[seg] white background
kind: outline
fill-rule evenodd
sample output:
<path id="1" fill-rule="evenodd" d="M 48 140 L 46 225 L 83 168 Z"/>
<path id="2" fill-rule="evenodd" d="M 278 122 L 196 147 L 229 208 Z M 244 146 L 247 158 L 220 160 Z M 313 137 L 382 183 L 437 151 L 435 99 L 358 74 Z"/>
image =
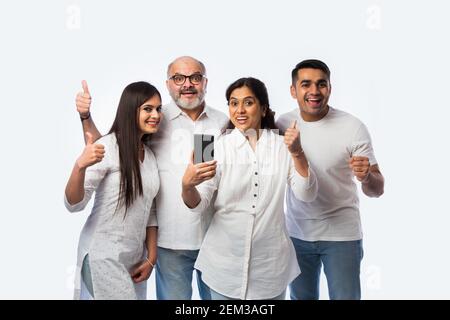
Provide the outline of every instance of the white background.
<path id="1" fill-rule="evenodd" d="M 297 62 L 307 58 L 317 58 L 325 61 L 331 69 L 333 90 L 330 105 L 352 113 L 365 122 L 371 133 L 378 161 L 386 180 L 385 193 L 379 200 L 362 197 L 361 204 L 365 253 L 361 276 L 364 299 L 450 299 L 449 215 L 448 200 L 450 175 L 448 167 L 449 105 L 447 97 L 449 85 L 450 55 L 448 40 L 450 6 L 447 1 L 413 1 L 349 0 L 295 1 L 229 0 L 220 2 L 204 0 L 139 1 L 21 0 L 0 3 L 0 33 L 1 147 L 0 299 L 71 299 L 78 237 L 89 210 L 79 214 L 68 214 L 63 204 L 63 191 L 73 164 L 83 147 L 82 128 L 73 102 L 84 78 L 88 81 L 93 99 L 93 116 L 101 132 L 105 133 L 112 123 L 120 94 L 127 83 L 144 79 L 156 85 L 163 94 L 163 103 L 169 102 L 165 82 L 167 64 L 177 56 L 191 55 L 206 63 L 209 81 L 207 103 L 227 113 L 224 90 L 233 81 L 242 76 L 254 76 L 265 82 L 268 88 L 272 107 L 278 115 L 298 107 L 289 94 L 290 72 Z M 153 275 L 149 282 L 148 298 L 155 298 Z M 327 298 L 325 279 L 322 285 L 321 298 Z"/>

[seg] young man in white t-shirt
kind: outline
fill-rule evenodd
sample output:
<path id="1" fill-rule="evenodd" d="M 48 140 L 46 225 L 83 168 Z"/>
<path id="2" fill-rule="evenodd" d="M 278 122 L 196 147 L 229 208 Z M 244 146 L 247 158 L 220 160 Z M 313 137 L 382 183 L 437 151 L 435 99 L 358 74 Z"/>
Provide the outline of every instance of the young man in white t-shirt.
<path id="1" fill-rule="evenodd" d="M 291 95 L 297 102 L 300 108 L 278 117 L 277 125 L 283 132 L 293 120 L 297 120 L 303 149 L 317 177 L 318 185 L 318 194 L 316 200 L 308 203 L 297 200 L 288 187 L 286 201 L 287 227 L 295 247 L 299 264 L 302 272 L 290 285 L 291 299 L 319 299 L 319 282 L 322 263 L 327 279 L 330 299 L 361 299 L 360 278 L 360 266 L 363 255 L 362 236 L 357 189 L 354 177 L 360 182 L 364 193 L 371 198 L 383 195 L 384 179 L 379 169 L 373 150 L 370 136 L 365 125 L 352 115 L 329 106 L 328 102 L 331 91 L 330 71 L 326 64 L 318 60 L 306 60 L 299 63 L 292 71 Z"/>

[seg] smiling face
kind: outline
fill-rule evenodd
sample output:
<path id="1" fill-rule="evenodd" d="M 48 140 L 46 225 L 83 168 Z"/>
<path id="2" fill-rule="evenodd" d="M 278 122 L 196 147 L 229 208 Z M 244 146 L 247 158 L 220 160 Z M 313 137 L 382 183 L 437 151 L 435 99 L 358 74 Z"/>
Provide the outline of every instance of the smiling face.
<path id="1" fill-rule="evenodd" d="M 139 128 L 142 134 L 151 134 L 157 132 L 161 119 L 162 121 L 161 104 L 161 99 L 157 94 L 148 100 L 138 108 L 138 120 Z"/>
<path id="2" fill-rule="evenodd" d="M 168 79 L 166 82 L 167 87 L 170 95 L 174 101 L 179 107 L 192 110 L 203 105 L 207 84 L 207 79 L 205 76 L 205 71 L 198 61 L 189 57 L 183 57 L 174 61 L 171 65 L 168 71 Z M 183 84 L 176 84 L 174 76 L 181 75 L 187 76 Z M 193 75 L 203 76 L 198 83 L 192 83 L 189 77 Z"/>
<path id="3" fill-rule="evenodd" d="M 265 114 L 265 110 L 260 110 L 262 109 L 260 103 L 253 92 L 246 86 L 242 86 L 244 87 L 237 88 L 232 91 L 229 100 L 229 116 L 231 121 L 235 127 L 244 132 L 250 129 L 259 130 L 261 127 L 261 119 Z"/>
<path id="4" fill-rule="evenodd" d="M 305 121 L 316 121 L 321 119 L 328 113 L 328 103 L 331 92 L 331 85 L 326 73 L 319 69 L 308 68 L 298 69 L 297 76 L 297 80 L 295 85 L 291 85 L 291 94 L 293 98 L 297 100 L 299 106 L 301 111 L 302 117 Z"/>

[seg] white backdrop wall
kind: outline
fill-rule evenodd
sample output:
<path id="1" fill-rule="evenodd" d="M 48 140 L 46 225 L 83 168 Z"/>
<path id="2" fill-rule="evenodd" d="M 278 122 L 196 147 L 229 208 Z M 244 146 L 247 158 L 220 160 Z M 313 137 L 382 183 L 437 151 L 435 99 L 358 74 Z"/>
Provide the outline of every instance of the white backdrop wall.
<path id="1" fill-rule="evenodd" d="M 207 103 L 227 113 L 224 91 L 233 80 L 243 76 L 254 76 L 265 82 L 268 88 L 272 106 L 278 115 L 298 107 L 289 94 L 290 72 L 297 62 L 307 58 L 317 58 L 325 61 L 331 69 L 333 90 L 330 104 L 357 116 L 366 123 L 371 133 L 378 161 L 386 180 L 385 194 L 377 200 L 362 196 L 361 205 L 365 253 L 361 275 L 364 299 L 450 299 L 449 215 L 448 200 L 450 175 L 448 170 L 449 104 L 447 100 L 450 48 L 448 38 L 450 5 L 447 1 L 365 0 L 282 1 L 242 0 L 213 1 L 203 0 L 182 1 L 178 0 L 164 1 L 11 0 L 0 3 L 0 23 L 1 45 L 0 56 L 1 120 L 0 133 L 2 148 L 0 167 L 2 171 L 0 241 L 1 250 L 0 299 L 71 299 L 78 237 L 90 209 L 78 214 L 69 214 L 63 206 L 63 191 L 73 164 L 83 147 L 82 128 L 73 102 L 84 78 L 88 81 L 93 99 L 92 114 L 101 132 L 106 132 L 112 123 L 121 92 L 128 83 L 139 80 L 149 81 L 160 89 L 165 104 L 170 100 L 165 85 L 167 63 L 179 55 L 192 55 L 205 63 L 209 79 Z M 150 279 L 148 298 L 155 298 L 154 279 Z M 321 298 L 328 298 L 323 279 Z"/>

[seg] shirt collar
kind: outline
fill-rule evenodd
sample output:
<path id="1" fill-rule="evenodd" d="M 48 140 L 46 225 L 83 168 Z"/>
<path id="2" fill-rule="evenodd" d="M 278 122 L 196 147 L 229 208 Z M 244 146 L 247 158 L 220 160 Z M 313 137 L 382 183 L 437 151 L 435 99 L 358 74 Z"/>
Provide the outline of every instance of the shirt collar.
<path id="1" fill-rule="evenodd" d="M 172 120 L 180 116 L 187 116 L 176 104 L 173 100 L 167 105 L 166 106 L 166 116 L 168 120 Z M 200 115 L 198 119 L 199 119 L 205 116 L 208 117 L 211 113 L 211 109 L 205 102 L 205 106 L 204 109 Z"/>
<path id="2" fill-rule="evenodd" d="M 245 145 L 248 141 L 244 134 L 239 130 L 235 128 L 230 134 L 236 146 L 239 148 Z M 261 134 L 258 140 L 257 144 L 262 145 L 266 144 L 269 137 L 269 131 L 271 130 L 261 129 Z"/>
<path id="3" fill-rule="evenodd" d="M 177 106 L 173 100 L 167 105 L 166 106 L 165 110 L 166 112 L 166 116 L 168 120 L 172 120 L 176 118 L 182 114 L 182 113 L 181 109 Z"/>

